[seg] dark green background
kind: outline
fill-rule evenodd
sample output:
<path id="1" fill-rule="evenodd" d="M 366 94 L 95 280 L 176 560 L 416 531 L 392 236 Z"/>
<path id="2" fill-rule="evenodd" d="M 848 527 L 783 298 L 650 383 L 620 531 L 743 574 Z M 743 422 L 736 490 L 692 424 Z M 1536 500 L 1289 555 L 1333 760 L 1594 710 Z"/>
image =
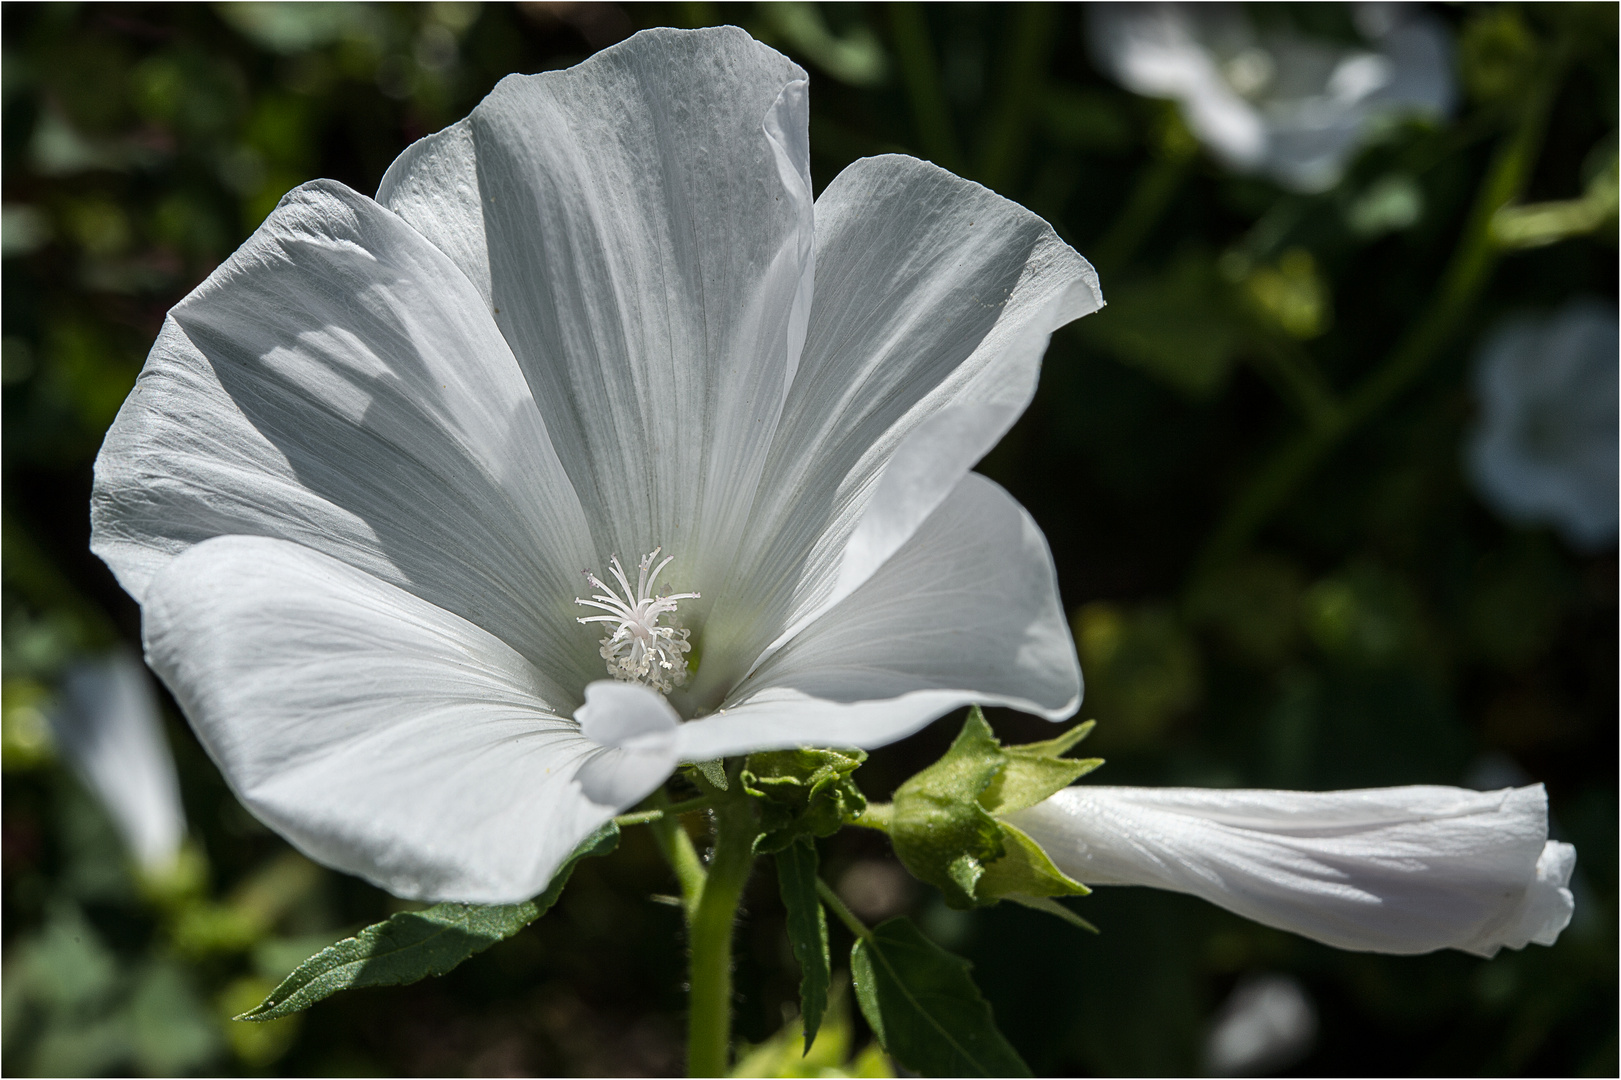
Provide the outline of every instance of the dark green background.
<path id="1" fill-rule="evenodd" d="M 1208 1018 L 1246 973 L 1292 972 L 1317 1002 L 1322 1031 L 1300 1074 L 1616 1073 L 1617 557 L 1573 553 L 1553 532 L 1505 527 L 1470 493 L 1458 463 L 1472 415 L 1467 361 L 1499 315 L 1616 291 L 1615 230 L 1503 257 L 1478 303 L 1413 384 L 1332 451 L 1237 556 L 1195 575 L 1200 553 L 1243 483 L 1301 421 L 1279 372 L 1315 368 L 1336 392 L 1356 386 L 1427 311 L 1479 181 L 1532 77 L 1561 39 L 1574 42 L 1527 198 L 1575 198 L 1616 125 L 1616 7 L 1453 5 L 1433 12 L 1457 33 L 1465 102 L 1448 124 L 1399 126 L 1358 157 L 1338 189 L 1308 198 L 1225 173 L 1191 147 L 1171 108 L 1120 91 L 1089 63 L 1075 6 L 554 5 L 272 6 L 8 4 L 4 9 L 4 653 L 7 734 L 4 815 L 5 1072 L 376 1074 L 664 1073 L 680 1067 L 683 968 L 678 911 L 647 900 L 674 887 L 646 837 L 633 829 L 616 857 L 583 865 L 553 914 L 440 981 L 338 997 L 282 1028 L 236 1031 L 224 1020 L 315 945 L 398 908 L 375 889 L 306 865 L 240 809 L 169 706 L 188 814 L 212 870 L 207 895 L 181 915 L 141 897 L 100 810 L 28 735 L 66 662 L 118 640 L 138 641 L 138 611 L 87 549 L 91 460 L 167 310 L 227 255 L 295 183 L 330 176 L 368 194 L 407 143 L 463 116 L 504 74 L 567 66 L 645 25 L 737 22 L 812 71 L 812 155 L 817 190 L 856 156 L 898 150 L 928 156 L 1036 209 L 1099 267 L 1110 308 L 1055 336 L 1035 405 L 981 469 L 1010 488 L 1045 528 L 1079 632 L 1101 782 L 1326 788 L 1400 783 L 1547 782 L 1555 835 L 1578 845 L 1577 917 L 1556 946 L 1480 960 L 1455 953 L 1402 959 L 1337 952 L 1173 894 L 1105 889 L 1077 904 L 1101 937 L 1010 906 L 960 917 L 917 886 L 889 898 L 970 959 L 1006 1033 L 1039 1074 L 1194 1072 Z M 755 1042 L 775 1031 L 798 983 L 768 865 L 751 886 L 739 939 L 739 1035 Z M 941 752 L 959 723 L 951 717 L 873 758 L 859 779 L 876 798 Z M 822 845 L 831 878 L 893 869 L 881 837 L 843 833 Z M 1164 185 L 1164 206 L 1135 245 L 1118 223 L 1143 183 Z M 1345 34 L 1340 9 L 1282 6 L 1265 14 Z M 1420 199 L 1416 221 L 1379 216 L 1391 185 Z M 1042 723 L 1006 713 L 991 717 L 1004 739 L 1043 737 Z"/>

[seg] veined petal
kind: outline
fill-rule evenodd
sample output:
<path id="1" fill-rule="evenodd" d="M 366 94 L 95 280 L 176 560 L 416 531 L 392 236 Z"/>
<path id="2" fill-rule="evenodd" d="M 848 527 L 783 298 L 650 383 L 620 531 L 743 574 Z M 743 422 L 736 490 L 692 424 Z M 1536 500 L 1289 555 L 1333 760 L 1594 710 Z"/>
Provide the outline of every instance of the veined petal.
<path id="1" fill-rule="evenodd" d="M 1259 922 L 1349 950 L 1415 954 L 1451 947 L 1489 958 L 1502 947 L 1520 948 L 1530 941 L 1551 945 L 1572 916 L 1573 902 L 1568 884 L 1576 853 L 1570 845 L 1547 840 L 1546 794 L 1541 785 L 1490 792 L 1420 786 L 1319 793 L 1278 791 L 1082 786 L 1068 788 L 1009 819 L 1039 842 L 1062 870 L 1083 883 L 1148 885 L 1192 894 Z"/>
<path id="2" fill-rule="evenodd" d="M 730 573 L 799 353 L 810 302 L 813 242 L 805 73 L 783 56 L 729 27 L 699 31 L 647 30 L 567 71 L 508 77 L 462 122 L 413 146 L 388 170 L 378 196 L 466 268 L 521 364 L 589 518 L 600 558 L 662 546 L 677 558 L 670 579 L 705 595 L 697 615 Z"/>
<path id="3" fill-rule="evenodd" d="M 579 688 L 601 672 L 590 632 L 573 621 L 580 569 L 598 558 L 582 513 L 520 370 L 472 285 L 447 257 L 393 214 L 341 185 L 322 181 L 292 191 L 243 248 L 171 312 L 134 392 L 121 410 L 97 460 L 92 545 L 139 601 L 164 565 L 187 546 L 221 534 L 283 537 L 332 555 L 475 622 L 527 656 L 547 673 L 546 697 L 565 712 L 578 703 Z"/>
<path id="4" fill-rule="evenodd" d="M 224 536 L 196 545 L 170 562 L 150 584 L 143 609 L 147 659 L 170 688 L 231 787 L 250 810 L 310 857 L 409 898 L 495 903 L 520 901 L 539 892 L 577 844 L 622 808 L 591 799 L 574 777 L 581 764 L 604 751 L 544 699 L 545 679 L 518 652 L 470 622 L 327 555 L 282 540 Z"/>
<path id="5" fill-rule="evenodd" d="M 1052 330 L 1102 306 L 1095 273 L 1041 218 L 978 185 L 911 157 L 889 156 L 856 161 L 832 182 L 816 203 L 816 291 L 806 343 L 751 523 L 754 545 L 736 572 L 734 588 L 717 601 L 692 694 L 697 699 L 735 682 L 769 644 L 779 644 L 850 593 L 896 552 L 1025 408 L 1034 392 L 1041 358 Z"/>
<path id="6" fill-rule="evenodd" d="M 662 695 L 643 685 L 602 679 L 587 686 L 585 693 L 586 703 L 575 713 L 583 736 L 605 748 L 583 764 L 577 774 L 583 791 L 595 802 L 625 807 L 635 804 L 662 784 L 671 774 L 679 761 L 676 733 L 681 720 Z"/>
<path id="7" fill-rule="evenodd" d="M 972 702 L 1006 705 L 1057 720 L 1073 714 L 1081 698 L 1080 670 L 1058 595 L 1051 557 L 1039 528 L 1003 489 L 975 473 L 962 477 L 948 498 L 871 578 L 763 663 L 719 713 L 683 725 L 679 733 L 684 760 L 704 760 L 756 750 L 804 745 L 871 748 L 899 739 L 951 709 Z"/>
<path id="8" fill-rule="evenodd" d="M 187 829 L 175 769 L 148 672 L 132 653 L 120 650 L 101 658 L 76 664 L 64 676 L 61 705 L 50 716 L 55 741 L 91 790 L 101 799 L 137 861 L 148 870 L 161 870 L 176 857 Z"/>

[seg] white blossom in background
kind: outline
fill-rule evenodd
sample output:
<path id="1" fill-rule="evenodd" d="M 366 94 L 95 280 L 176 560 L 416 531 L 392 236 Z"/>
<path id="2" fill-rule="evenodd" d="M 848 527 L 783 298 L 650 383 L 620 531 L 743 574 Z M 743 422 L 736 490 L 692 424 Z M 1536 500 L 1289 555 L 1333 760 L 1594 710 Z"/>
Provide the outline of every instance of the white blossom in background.
<path id="1" fill-rule="evenodd" d="M 1450 37 L 1440 22 L 1413 10 L 1416 5 L 1374 3 L 1354 5 L 1354 20 L 1366 47 L 1305 36 L 1294 30 L 1256 26 L 1241 4 L 1100 3 L 1087 6 L 1087 31 L 1092 54 L 1101 68 L 1134 93 L 1175 100 L 1191 132 L 1226 166 L 1239 172 L 1264 174 L 1289 189 L 1313 193 L 1333 187 L 1356 150 L 1378 125 L 1404 116 L 1445 117 L 1455 104 Z"/>
<path id="2" fill-rule="evenodd" d="M 76 662 L 64 675 L 57 707 L 49 714 L 55 741 L 83 782 L 102 802 L 138 864 L 147 872 L 160 872 L 172 866 L 185 837 L 186 825 L 173 762 L 150 677 L 138 658 L 121 649 L 98 658 Z"/>
<path id="3" fill-rule="evenodd" d="M 678 764 L 796 745 L 879 746 L 968 701 L 1007 705 L 1057 720 L 1078 708 L 1081 679 L 1044 536 L 1001 488 L 968 471 L 1028 405 L 1050 332 L 1102 305 L 1092 268 L 1037 217 L 977 185 L 906 156 L 858 161 L 811 199 L 805 72 L 737 29 L 645 31 L 567 71 L 508 77 L 464 120 L 411 146 L 387 171 L 375 201 L 329 180 L 295 188 L 240 250 L 172 311 L 97 460 L 92 545 L 143 607 L 145 650 L 243 803 L 308 855 L 407 897 L 506 903 L 536 894 L 582 838 L 656 788 Z"/>
<path id="4" fill-rule="evenodd" d="M 1621 347 L 1617 308 L 1594 299 L 1578 299 L 1547 316 L 1520 316 L 1504 322 L 1487 340 L 1477 358 L 1473 380 L 1481 415 L 1466 452 L 1466 468 L 1480 496 L 1504 517 L 1516 523 L 1553 525 L 1577 550 L 1592 551 L 1614 544 L 1617 540 L 1621 439 L 1618 429 Z"/>
<path id="5" fill-rule="evenodd" d="M 1206 1074 L 1218 1076 L 1252 1076 L 1274 1074 L 1289 1068 L 1308 1055 L 1317 1034 L 1318 1019 L 1315 1007 L 1300 981 L 1288 975 L 1272 974 L 1241 980 L 1218 1011 L 1202 1049 Z"/>
<path id="6" fill-rule="evenodd" d="M 1570 844 L 1548 840 L 1547 798 L 1541 784 L 1487 793 L 1433 785 L 1327 792 L 1074 786 L 1008 818 L 1044 847 L 1061 871 L 1088 885 L 1145 885 L 1198 896 L 1247 918 L 1343 949 L 1413 955 L 1450 947 L 1484 957 L 1533 942 L 1551 946 L 1571 919 L 1574 903 L 1569 886 L 1577 852 Z"/>

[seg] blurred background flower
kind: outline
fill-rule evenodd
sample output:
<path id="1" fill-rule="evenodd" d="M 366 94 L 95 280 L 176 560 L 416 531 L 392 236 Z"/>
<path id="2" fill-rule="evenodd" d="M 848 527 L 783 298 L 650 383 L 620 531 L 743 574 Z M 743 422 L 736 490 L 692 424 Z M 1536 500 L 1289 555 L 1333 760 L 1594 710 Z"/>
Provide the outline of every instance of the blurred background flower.
<path id="1" fill-rule="evenodd" d="M 1482 415 L 1467 447 L 1470 476 L 1483 498 L 1510 522 L 1553 525 L 1575 549 L 1592 550 L 1615 543 L 1618 524 L 1618 490 L 1621 474 L 1616 451 L 1621 432 L 1618 367 L 1621 344 L 1616 307 L 1582 297 L 1544 317 L 1522 316 L 1499 325 L 1482 347 L 1475 365 L 1474 384 Z"/>
<path id="2" fill-rule="evenodd" d="M 1004 1031 L 1038 1073 L 1066 1074 L 1616 1073 L 1616 551 L 1552 517 L 1516 517 L 1480 500 L 1464 446 L 1492 425 L 1490 395 L 1470 382 L 1501 313 L 1530 312 L 1543 334 L 1582 296 L 1615 310 L 1616 11 L 1606 5 L 1246 6 L 1237 50 L 1186 31 L 1205 56 L 1244 60 L 1210 78 L 1285 157 L 1226 158 L 1172 91 L 1125 86 L 1078 5 L 246 4 L 6 6 L 2 12 L 3 455 L 4 1069 L 8 1074 L 666 1074 L 680 1067 L 683 963 L 667 870 L 638 830 L 612 859 L 583 864 L 552 914 L 440 980 L 340 996 L 267 1028 L 227 1022 L 313 949 L 397 909 L 386 895 L 306 862 L 244 813 L 165 698 L 158 708 L 190 823 L 177 874 L 159 887 L 137 873 L 119 829 L 51 735 L 70 669 L 139 642 L 138 613 L 87 549 L 90 463 L 168 308 L 225 258 L 293 185 L 323 175 L 371 193 L 403 146 L 465 115 L 503 74 L 567 66 L 646 25 L 739 24 L 811 71 L 812 178 L 817 191 L 856 157 L 897 150 L 932 159 L 1036 210 L 1098 267 L 1109 307 L 1054 336 L 1035 403 L 981 467 L 1029 508 L 1049 539 L 1087 675 L 1100 784 L 1326 789 L 1389 784 L 1547 785 L 1552 838 L 1577 844 L 1576 916 L 1555 945 L 1483 960 L 1456 952 L 1399 958 L 1338 952 L 1158 889 L 1103 889 L 1073 904 L 1103 931 L 1093 937 L 1011 904 L 965 915 L 904 874 L 881 835 L 850 829 L 822 843 L 828 879 L 875 917 L 904 912 L 969 959 Z M 799 983 L 773 880 L 752 883 L 738 939 L 739 1037 L 770 1046 Z M 874 800 L 941 755 L 957 727 L 950 720 L 873 755 L 858 775 Z M 1315 1034 L 1281 995 L 1248 992 L 1270 979 L 1289 979 L 1316 1011 Z M 1044 723 L 990 710 L 1005 742 L 1047 737 Z M 870 1040 L 853 1016 L 851 1053 Z"/>

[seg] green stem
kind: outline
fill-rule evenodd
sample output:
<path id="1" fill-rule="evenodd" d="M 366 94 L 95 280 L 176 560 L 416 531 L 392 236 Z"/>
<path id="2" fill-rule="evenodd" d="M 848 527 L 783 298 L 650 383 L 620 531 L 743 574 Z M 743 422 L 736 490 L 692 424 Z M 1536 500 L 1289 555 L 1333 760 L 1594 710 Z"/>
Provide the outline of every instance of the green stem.
<path id="1" fill-rule="evenodd" d="M 688 834 L 674 814 L 663 813 L 660 817 L 649 822 L 656 843 L 675 874 L 682 893 L 682 905 L 689 929 L 706 883 L 707 873 Z M 661 789 L 653 798 L 652 802 L 668 804 L 668 796 Z M 661 810 L 674 809 L 665 805 Z"/>
<path id="2" fill-rule="evenodd" d="M 1127 202 L 1110 228 L 1092 249 L 1092 261 L 1101 273 L 1119 270 L 1130 262 L 1169 206 L 1185 178 L 1188 166 L 1194 156 L 1194 149 L 1176 140 L 1168 140 L 1168 145 L 1143 169 Z"/>
<path id="3" fill-rule="evenodd" d="M 870 940 L 873 936 L 872 932 L 858 917 L 854 915 L 825 881 L 819 878 L 816 883 L 818 893 L 822 901 L 858 938 Z"/>
<path id="4" fill-rule="evenodd" d="M 984 136 L 976 179 L 993 190 L 1005 193 L 1016 178 L 1029 142 L 1027 131 L 1035 104 L 1040 100 L 1052 52 L 1059 38 L 1056 29 L 1057 12 L 1052 4 L 1032 2 L 1017 4 L 999 68 L 1003 85 L 999 106 Z"/>
<path id="5" fill-rule="evenodd" d="M 890 828 L 890 824 L 893 813 L 893 803 L 868 803 L 861 816 L 853 819 L 848 823 L 853 825 L 868 828 L 887 833 Z"/>
<path id="6" fill-rule="evenodd" d="M 1375 371 L 1348 395 L 1338 413 L 1292 437 L 1271 456 L 1230 508 L 1198 560 L 1196 573 L 1201 575 L 1237 554 L 1331 449 L 1413 383 L 1460 326 L 1489 279 L 1499 253 L 1489 230 L 1496 211 L 1519 197 L 1534 164 L 1563 63 L 1556 62 L 1526 102 L 1516 126 L 1496 152 L 1466 222 L 1462 235 L 1428 310 Z"/>
<path id="7" fill-rule="evenodd" d="M 714 800 L 708 796 L 700 796 L 667 806 L 655 807 L 651 809 L 618 815 L 612 820 L 621 828 L 637 825 L 655 823 L 666 817 L 674 817 L 707 809 L 714 805 Z"/>
<path id="8" fill-rule="evenodd" d="M 1256 341 L 1253 362 L 1262 375 L 1272 384 L 1279 395 L 1299 412 L 1302 419 L 1313 429 L 1329 427 L 1339 422 L 1339 404 L 1310 354 L 1293 342 L 1282 340 L 1273 334 Z"/>
<path id="9" fill-rule="evenodd" d="M 938 67 L 921 5 L 913 2 L 895 2 L 889 7 L 894 45 L 923 153 L 941 167 L 960 173 L 962 158 L 947 107 Z"/>
<path id="10" fill-rule="evenodd" d="M 700 897 L 689 921 L 690 979 L 688 1046 L 688 1076 L 724 1076 L 728 1071 L 731 1034 L 732 978 L 732 938 L 738 908 L 754 859 L 753 846 L 758 830 L 749 798 L 741 795 L 741 785 L 734 782 L 730 788 L 739 794 L 716 807 L 714 845 Z"/>

